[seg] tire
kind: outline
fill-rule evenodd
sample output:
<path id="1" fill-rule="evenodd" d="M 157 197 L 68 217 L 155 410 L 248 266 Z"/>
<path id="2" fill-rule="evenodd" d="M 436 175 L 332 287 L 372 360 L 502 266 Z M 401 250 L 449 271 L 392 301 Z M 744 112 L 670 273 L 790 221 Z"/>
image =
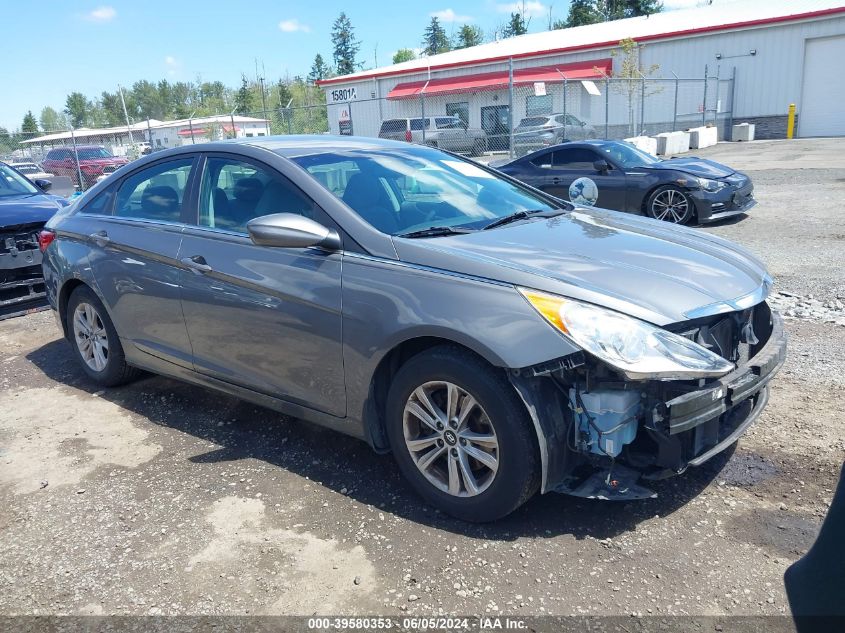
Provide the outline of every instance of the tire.
<path id="1" fill-rule="evenodd" d="M 103 386 L 112 387 L 131 381 L 142 372 L 128 365 L 117 333 L 105 308 L 94 292 L 86 286 L 78 286 L 72 293 L 68 301 L 66 313 L 66 325 L 71 345 L 83 370 L 90 379 Z"/>
<path id="2" fill-rule="evenodd" d="M 681 188 L 671 185 L 666 185 L 657 188 L 651 193 L 646 202 L 645 209 L 647 215 L 652 218 L 678 224 L 688 224 L 695 216 L 695 207 L 691 198 Z"/>
<path id="3" fill-rule="evenodd" d="M 395 376 L 388 395 L 386 410 L 387 432 L 393 453 L 403 475 L 420 495 L 437 508 L 459 519 L 472 522 L 488 522 L 506 516 L 534 495 L 539 488 L 540 472 L 539 452 L 534 429 L 524 405 L 505 376 L 478 357 L 463 349 L 450 346 L 439 346 L 414 356 L 401 367 Z M 452 422 L 456 425 L 444 424 L 450 391 L 453 395 Z M 435 412 L 426 404 L 434 404 Z"/>

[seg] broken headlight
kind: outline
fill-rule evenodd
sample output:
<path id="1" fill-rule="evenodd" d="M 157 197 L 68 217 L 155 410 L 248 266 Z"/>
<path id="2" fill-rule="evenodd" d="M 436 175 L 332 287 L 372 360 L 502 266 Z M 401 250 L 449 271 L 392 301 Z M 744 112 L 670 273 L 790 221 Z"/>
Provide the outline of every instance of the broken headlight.
<path id="1" fill-rule="evenodd" d="M 682 380 L 722 376 L 735 368 L 733 364 L 688 339 L 645 322 L 608 309 L 550 294 L 527 289 L 520 289 L 521 293 L 544 318 L 584 350 L 622 372 L 630 379 Z"/>

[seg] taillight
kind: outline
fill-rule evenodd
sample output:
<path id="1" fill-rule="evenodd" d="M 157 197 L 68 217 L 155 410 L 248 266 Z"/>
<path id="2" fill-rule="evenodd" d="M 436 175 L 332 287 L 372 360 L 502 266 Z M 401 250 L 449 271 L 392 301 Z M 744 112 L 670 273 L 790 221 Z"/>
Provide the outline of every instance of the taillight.
<path id="1" fill-rule="evenodd" d="M 410 130 L 406 130 L 405 134 L 405 138 L 406 142 L 412 142 L 412 134 Z"/>
<path id="2" fill-rule="evenodd" d="M 47 248 L 54 240 L 56 236 L 55 232 L 49 229 L 42 229 L 38 234 L 38 243 L 40 251 L 43 253 Z"/>

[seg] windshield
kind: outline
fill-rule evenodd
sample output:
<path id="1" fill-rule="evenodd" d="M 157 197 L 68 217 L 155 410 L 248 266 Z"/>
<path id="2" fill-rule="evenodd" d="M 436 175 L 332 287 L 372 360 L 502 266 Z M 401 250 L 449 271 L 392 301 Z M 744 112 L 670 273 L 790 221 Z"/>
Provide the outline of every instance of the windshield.
<path id="1" fill-rule="evenodd" d="M 322 184 L 379 231 L 394 235 L 434 227 L 478 229 L 497 219 L 522 211 L 549 211 L 566 207 L 564 203 L 556 204 L 479 167 L 476 163 L 449 155 L 431 148 L 410 145 L 407 149 L 361 150 L 315 154 L 292 158 Z"/>
<path id="2" fill-rule="evenodd" d="M 21 195 L 32 195 L 40 192 L 32 183 L 13 169 L 6 165 L 0 163 L 0 198 Z"/>
<path id="3" fill-rule="evenodd" d="M 617 165 L 624 169 L 649 166 L 660 162 L 660 159 L 637 148 L 632 144 L 621 142 L 596 145 L 595 149 L 601 153 L 607 154 Z"/>
<path id="4" fill-rule="evenodd" d="M 113 158 L 113 156 L 110 152 L 103 148 L 82 148 L 78 150 L 78 156 L 79 160 L 87 160 L 105 158 Z"/>

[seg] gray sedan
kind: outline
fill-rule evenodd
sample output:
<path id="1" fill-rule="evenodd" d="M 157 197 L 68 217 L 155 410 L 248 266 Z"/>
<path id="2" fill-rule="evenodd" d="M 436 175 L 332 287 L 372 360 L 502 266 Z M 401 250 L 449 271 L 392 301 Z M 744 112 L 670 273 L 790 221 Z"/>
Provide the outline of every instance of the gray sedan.
<path id="1" fill-rule="evenodd" d="M 124 167 L 52 219 L 40 236 L 48 298 L 89 379 L 117 387 L 145 370 L 209 387 L 362 439 L 379 452 L 392 452 L 409 483 L 428 501 L 462 520 L 487 521 L 507 515 L 539 490 L 612 500 L 652 497 L 648 482 L 698 465 L 733 444 L 766 406 L 769 382 L 783 363 L 785 344 L 781 320 L 765 302 L 772 281 L 757 258 L 725 240 L 648 219 L 570 205 L 472 161 L 428 147 L 371 139 L 289 136 L 187 146 L 157 153 Z"/>

